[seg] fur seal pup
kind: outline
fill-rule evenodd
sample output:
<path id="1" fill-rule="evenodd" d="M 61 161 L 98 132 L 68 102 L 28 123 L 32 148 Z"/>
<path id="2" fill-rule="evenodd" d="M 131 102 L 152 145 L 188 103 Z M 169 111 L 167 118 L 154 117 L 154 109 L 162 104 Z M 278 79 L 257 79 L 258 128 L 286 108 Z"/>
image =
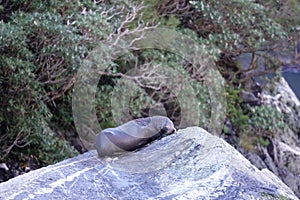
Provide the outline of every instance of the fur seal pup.
<path id="1" fill-rule="evenodd" d="M 130 121 L 126 123 L 115 128 L 109 128 L 105 129 L 96 135 L 95 142 L 95 146 L 97 150 L 99 157 L 110 156 L 116 155 L 126 151 L 131 151 L 136 149 L 158 138 L 172 133 L 176 131 L 173 123 L 168 117 L 160 116 L 152 116 L 154 117 L 141 118 Z"/>

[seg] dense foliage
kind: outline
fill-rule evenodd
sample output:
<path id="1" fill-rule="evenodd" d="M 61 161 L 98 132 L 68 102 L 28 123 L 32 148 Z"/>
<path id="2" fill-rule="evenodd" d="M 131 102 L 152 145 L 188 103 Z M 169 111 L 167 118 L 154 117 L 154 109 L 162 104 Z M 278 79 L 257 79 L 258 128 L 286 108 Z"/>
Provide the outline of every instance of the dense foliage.
<path id="1" fill-rule="evenodd" d="M 84 2 L 70 3 L 63 1 L 51 1 L 47 3 L 40 1 L 7 1 L 2 4 L 1 19 L 1 42 L 0 46 L 1 56 L 0 68 L 1 100 L 0 106 L 1 140 L 1 159 L 15 158 L 25 160 L 32 159 L 37 160 L 42 164 L 50 164 L 77 153 L 63 138 L 59 138 L 51 131 L 50 127 L 63 130 L 69 127 L 72 122 L 70 102 L 70 90 L 75 80 L 76 69 L 87 50 L 93 46 L 93 39 L 100 37 L 110 32 L 109 28 L 105 23 L 102 15 L 95 15 L 103 11 L 102 7 L 88 1 Z M 96 22 L 104 26 L 89 37 L 89 33 Z M 90 13 L 82 13 L 86 8 Z"/>
<path id="2" fill-rule="evenodd" d="M 255 108 L 251 111 L 242 104 L 239 94 L 240 88 L 246 88 L 247 82 L 254 77 L 277 71 L 283 65 L 295 63 L 300 56 L 295 49 L 299 40 L 299 6 L 300 0 L 287 1 L 283 3 L 274 0 L 262 1 L 245 0 L 181 1 L 174 0 L 154 1 L 127 0 L 121 1 L 65 1 L 59 0 L 41 1 L 5 0 L 0 5 L 0 27 L 1 31 L 0 46 L 0 146 L 0 157 L 2 161 L 34 159 L 43 164 L 53 163 L 78 153 L 65 139 L 67 131 L 76 133 L 72 115 L 72 89 L 75 83 L 78 69 L 100 42 L 124 36 L 128 31 L 135 32 L 141 31 L 148 27 L 165 27 L 173 29 L 192 38 L 200 45 L 205 45 L 207 53 L 211 55 L 227 83 L 226 92 L 228 113 L 226 117 L 230 120 L 236 131 L 245 131 L 249 125 L 260 130 L 277 131 L 271 128 L 274 120 L 267 120 L 271 117 L 282 118 L 277 112 L 269 108 Z M 177 99 L 168 88 L 162 87 L 157 81 L 152 84 L 136 82 L 135 86 L 129 85 L 125 87 L 139 87 L 132 93 L 122 94 L 126 79 L 140 80 L 136 77 L 125 74 L 136 66 L 150 69 L 154 72 L 160 66 L 167 66 L 183 74 L 190 79 L 199 102 L 199 109 L 203 112 L 198 125 L 209 128 L 209 95 L 203 83 L 204 79 L 195 66 L 170 52 L 140 49 L 114 59 L 108 69 L 96 72 L 102 75 L 98 85 L 95 107 L 100 124 L 104 128 L 116 125 L 114 117 L 118 105 L 128 107 L 128 113 L 121 113 L 119 119 L 126 121 L 131 118 L 146 116 L 160 107 L 169 117 L 178 122 L 181 110 Z M 243 66 L 235 62 L 236 57 L 245 53 L 251 54 L 251 62 L 249 66 Z M 286 63 L 272 56 L 279 51 L 295 56 Z M 111 106 L 112 95 L 123 94 L 124 100 L 119 102 L 115 107 Z M 262 69 L 257 62 L 263 60 L 265 64 Z M 180 81 L 181 77 L 174 75 L 174 80 Z M 158 74 L 154 79 L 163 80 Z"/>

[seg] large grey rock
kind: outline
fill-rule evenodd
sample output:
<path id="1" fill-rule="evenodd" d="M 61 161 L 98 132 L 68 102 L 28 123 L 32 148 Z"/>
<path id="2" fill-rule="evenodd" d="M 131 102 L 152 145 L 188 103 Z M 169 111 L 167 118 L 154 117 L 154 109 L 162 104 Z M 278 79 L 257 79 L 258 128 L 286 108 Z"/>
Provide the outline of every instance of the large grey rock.
<path id="1" fill-rule="evenodd" d="M 284 114 L 286 124 L 286 128 L 281 130 L 278 134 L 274 134 L 271 147 L 264 150 L 259 153 L 265 158 L 271 158 L 269 159 L 265 159 L 267 165 L 270 170 L 281 178 L 294 192 L 300 198 L 300 133 L 300 102 L 284 78 L 280 78 L 280 80 L 274 85 L 270 91 L 266 89 L 262 94 L 262 103 L 265 105 L 270 105 L 274 106 L 277 110 Z M 274 166 L 276 167 L 269 167 Z"/>
<path id="2" fill-rule="evenodd" d="M 267 89 L 264 90 L 262 96 L 262 103 L 266 105 L 270 105 L 274 106 L 277 110 L 284 114 L 285 117 L 288 125 L 295 133 L 299 133 L 300 131 L 300 102 L 293 91 L 289 86 L 285 79 L 284 78 L 280 78 L 280 80 L 275 84 L 270 84 L 273 86 L 269 86 L 271 91 Z"/>
<path id="3" fill-rule="evenodd" d="M 99 159 L 94 150 L 74 158 L 69 159 L 54 165 L 33 171 L 0 184 L 0 199 L 73 199 L 190 199 L 284 199 L 298 199 L 291 190 L 271 172 L 265 169 L 259 170 L 254 166 L 232 147 L 221 139 L 208 133 L 203 129 L 196 127 L 190 127 L 157 141 L 138 151 L 129 153 L 116 158 Z"/>

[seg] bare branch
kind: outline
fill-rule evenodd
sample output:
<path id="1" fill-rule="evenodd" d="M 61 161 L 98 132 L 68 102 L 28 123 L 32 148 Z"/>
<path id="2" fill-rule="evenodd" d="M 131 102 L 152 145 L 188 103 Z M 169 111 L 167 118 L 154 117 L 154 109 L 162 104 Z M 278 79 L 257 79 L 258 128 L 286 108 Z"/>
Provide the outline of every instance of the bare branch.
<path id="1" fill-rule="evenodd" d="M 21 129 L 17 135 L 13 143 L 5 150 L 4 149 L 5 153 L 1 158 L 2 159 L 4 159 L 11 151 L 14 146 L 16 146 L 20 148 L 22 148 L 30 144 L 32 142 L 30 141 L 24 144 L 21 143 L 24 143 L 26 139 L 30 136 L 30 133 L 26 133 L 28 134 L 24 136 L 22 136 L 24 129 Z"/>
<path id="2" fill-rule="evenodd" d="M 163 75 L 160 74 L 158 70 L 161 68 L 161 65 L 155 65 L 154 66 L 152 62 L 142 65 L 138 70 L 138 74 L 129 74 L 131 75 L 120 73 L 116 73 L 108 71 L 104 71 L 96 70 L 92 72 L 100 75 L 104 75 L 114 77 L 120 77 L 135 81 L 140 87 L 152 89 L 157 91 L 162 89 L 162 87 L 166 85 L 165 81 L 167 77 Z M 136 68 L 137 70 L 137 65 Z"/>
<path id="3" fill-rule="evenodd" d="M 136 35 L 136 38 L 133 38 L 127 46 L 123 46 L 120 48 L 125 48 L 129 50 L 138 50 L 133 44 L 137 41 L 141 40 L 144 36 L 144 32 L 148 29 L 157 27 L 157 25 L 150 25 L 150 23 L 143 24 L 141 19 L 142 17 L 142 13 L 141 11 L 146 7 L 141 4 L 134 7 L 132 11 L 126 14 L 125 18 L 121 23 L 116 31 L 116 33 L 111 33 L 106 41 L 113 46 L 118 46 L 119 43 L 121 39 L 126 37 L 127 36 L 132 36 Z M 128 25 L 132 24 L 136 19 L 137 23 L 137 27 L 136 27 L 132 29 L 128 29 Z M 126 8 L 122 7 L 120 12 L 121 12 Z"/>

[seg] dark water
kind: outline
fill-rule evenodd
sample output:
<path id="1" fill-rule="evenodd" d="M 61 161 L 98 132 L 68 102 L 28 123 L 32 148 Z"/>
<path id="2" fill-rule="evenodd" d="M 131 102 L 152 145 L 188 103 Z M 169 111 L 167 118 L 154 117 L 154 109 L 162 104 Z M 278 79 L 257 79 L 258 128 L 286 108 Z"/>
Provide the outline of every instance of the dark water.
<path id="1" fill-rule="evenodd" d="M 299 73 L 289 72 L 283 72 L 282 74 L 283 76 L 286 80 L 291 88 L 294 92 L 300 101 L 300 71 Z"/>

